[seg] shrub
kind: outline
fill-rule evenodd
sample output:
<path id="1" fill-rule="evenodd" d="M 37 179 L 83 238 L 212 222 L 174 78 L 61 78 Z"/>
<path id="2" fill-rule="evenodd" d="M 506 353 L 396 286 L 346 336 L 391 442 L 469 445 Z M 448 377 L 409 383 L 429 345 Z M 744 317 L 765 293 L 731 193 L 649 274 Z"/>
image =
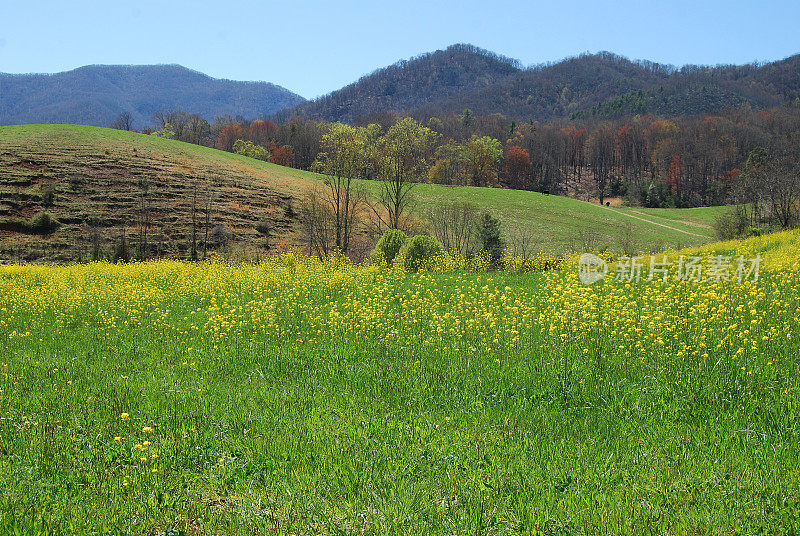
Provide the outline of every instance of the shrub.
<path id="1" fill-rule="evenodd" d="M 46 235 L 51 233 L 57 229 L 60 225 L 58 221 L 51 216 L 48 212 L 41 212 L 32 218 L 28 226 L 30 233 Z"/>
<path id="2" fill-rule="evenodd" d="M 398 253 L 398 258 L 402 260 L 403 267 L 406 271 L 415 272 L 429 267 L 436 257 L 444 255 L 444 249 L 441 243 L 433 237 L 426 235 L 416 235 L 405 242 Z"/>
<path id="3" fill-rule="evenodd" d="M 71 174 L 68 179 L 69 185 L 71 190 L 76 192 L 81 190 L 85 183 L 86 182 L 84 177 L 78 174 Z"/>
<path id="4" fill-rule="evenodd" d="M 125 263 L 129 262 L 131 259 L 131 255 L 127 239 L 124 233 L 122 235 L 115 245 L 112 254 L 112 261 L 116 263 L 122 262 Z"/>
<path id="5" fill-rule="evenodd" d="M 271 233 L 271 227 L 270 223 L 266 220 L 262 220 L 256 224 L 255 229 L 261 236 L 269 237 Z"/>
<path id="6" fill-rule="evenodd" d="M 260 145 L 257 145 L 252 142 L 247 140 L 237 139 L 233 147 L 233 152 L 238 154 L 257 159 L 266 161 L 270 159 L 270 153 L 267 148 Z"/>
<path id="7" fill-rule="evenodd" d="M 747 233 L 749 225 L 748 219 L 744 209 L 742 206 L 737 206 L 720 214 L 714 219 L 713 226 L 717 238 L 721 240 L 728 240 L 742 237 Z"/>
<path id="8" fill-rule="evenodd" d="M 175 132 L 172 127 L 172 125 L 167 121 L 159 130 L 152 132 L 152 135 L 158 137 L 172 139 L 175 137 Z"/>
<path id="9" fill-rule="evenodd" d="M 50 207 L 54 205 L 55 201 L 56 193 L 56 187 L 52 185 L 48 185 L 41 188 L 41 199 L 42 205 L 46 207 Z"/>
<path id="10" fill-rule="evenodd" d="M 209 234 L 209 240 L 211 244 L 215 247 L 220 247 L 225 245 L 233 238 L 232 234 L 225 225 L 217 225 L 212 228 Z"/>
<path id="11" fill-rule="evenodd" d="M 262 246 L 264 249 L 269 250 L 271 246 L 270 245 L 271 230 L 272 228 L 269 222 L 265 220 L 263 220 L 256 224 L 255 229 L 265 240 Z"/>
<path id="12" fill-rule="evenodd" d="M 382 236 L 377 243 L 369 258 L 376 264 L 384 264 L 391 266 L 396 256 L 408 239 L 407 235 L 403 231 L 395 229 L 388 229 Z"/>
<path id="13" fill-rule="evenodd" d="M 484 213 L 478 223 L 478 228 L 477 232 L 479 241 L 481 245 L 482 250 L 489 254 L 493 264 L 496 264 L 502 255 L 505 245 L 501 235 L 501 225 L 499 220 L 488 213 Z"/>

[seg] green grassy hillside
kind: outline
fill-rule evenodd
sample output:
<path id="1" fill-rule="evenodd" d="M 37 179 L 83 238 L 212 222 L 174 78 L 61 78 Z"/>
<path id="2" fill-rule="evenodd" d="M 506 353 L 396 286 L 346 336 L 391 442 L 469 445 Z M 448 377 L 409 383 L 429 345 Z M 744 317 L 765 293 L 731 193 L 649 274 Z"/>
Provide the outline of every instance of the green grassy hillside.
<path id="1" fill-rule="evenodd" d="M 139 134 L 96 127 L 65 125 L 0 126 L 0 259 L 69 261 L 88 254 L 97 236 L 108 251 L 122 235 L 135 236 L 141 198 L 140 181 L 148 182 L 151 219 L 150 243 L 153 250 L 170 257 L 185 257 L 190 243 L 193 198 L 197 209 L 199 240 L 203 239 L 206 199 L 210 196 L 209 227 L 224 226 L 233 236 L 225 252 L 241 251 L 260 256 L 280 249 L 303 246 L 302 227 L 296 208 L 303 195 L 320 182 L 321 176 L 191 144 Z M 466 201 L 499 216 L 510 239 L 524 235 L 529 247 L 554 251 L 591 246 L 619 249 L 632 245 L 640 250 L 703 244 L 712 238 L 711 221 L 720 208 L 662 210 L 603 207 L 567 198 L 506 189 L 457 188 L 423 184 L 415 188 L 417 212 L 441 202 Z M 48 236 L 27 232 L 19 227 L 42 211 L 50 212 L 62 225 Z M 272 228 L 268 237 L 255 231 L 260 221 Z M 366 191 L 374 191 L 375 183 L 364 182 Z"/>

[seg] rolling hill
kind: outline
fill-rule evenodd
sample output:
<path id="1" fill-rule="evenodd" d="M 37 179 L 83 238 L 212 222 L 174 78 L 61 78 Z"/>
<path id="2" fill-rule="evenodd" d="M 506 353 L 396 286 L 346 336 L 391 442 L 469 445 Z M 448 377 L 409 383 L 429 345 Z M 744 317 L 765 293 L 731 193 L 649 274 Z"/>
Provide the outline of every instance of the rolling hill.
<path id="1" fill-rule="evenodd" d="M 0 74 L 0 125 L 35 123 L 68 123 L 107 126 L 124 111 L 131 114 L 134 128 L 142 128 L 151 125 L 154 112 L 180 109 L 200 115 L 210 122 L 220 115 L 238 115 L 251 119 L 303 102 L 303 98 L 282 87 L 266 82 L 244 82 L 216 79 L 178 65 L 92 65 L 57 74 Z"/>
<path id="2" fill-rule="evenodd" d="M 303 228 L 297 211 L 300 199 L 310 189 L 321 184 L 321 176 L 217 150 L 153 136 L 98 127 L 65 125 L 0 126 L 0 260 L 68 261 L 86 257 L 96 241 L 107 253 L 124 233 L 131 238 L 137 234 L 137 219 L 142 212 L 142 184 L 147 184 L 147 212 L 151 215 L 150 248 L 155 255 L 185 259 L 191 238 L 192 209 L 195 205 L 200 243 L 204 237 L 205 206 L 209 206 L 209 228 L 221 228 L 233 237 L 224 252 L 251 258 L 287 248 L 303 248 Z M 704 244 L 713 238 L 710 224 L 720 207 L 676 211 L 609 208 L 568 198 L 523 191 L 494 188 L 458 188 L 421 184 L 415 190 L 417 211 L 444 202 L 467 201 L 500 217 L 509 239 L 524 234 L 533 250 L 561 251 L 589 246 L 619 248 L 624 241 L 633 241 L 639 250 Z M 21 226 L 43 210 L 51 213 L 61 225 L 47 236 L 26 232 Z M 368 192 L 377 185 L 367 180 L 362 184 Z M 268 237 L 257 228 L 268 227 Z"/>

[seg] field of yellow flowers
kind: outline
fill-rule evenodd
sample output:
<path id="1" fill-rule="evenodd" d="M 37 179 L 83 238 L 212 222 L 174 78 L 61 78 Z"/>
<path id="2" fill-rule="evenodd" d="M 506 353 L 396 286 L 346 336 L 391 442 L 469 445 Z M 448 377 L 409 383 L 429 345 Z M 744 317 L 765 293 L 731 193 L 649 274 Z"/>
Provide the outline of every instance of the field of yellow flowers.
<path id="1" fill-rule="evenodd" d="M 574 262 L 548 272 L 518 273 L 512 268 L 491 272 L 443 267 L 432 272 L 410 273 L 336 260 L 321 262 L 290 254 L 255 265 L 192 264 L 176 262 L 0 267 L 0 532 L 20 534 L 238 534 L 782 534 L 800 530 L 800 263 L 800 232 L 786 232 L 744 241 L 708 245 L 694 254 L 763 255 L 759 281 L 661 281 L 580 283 Z"/>

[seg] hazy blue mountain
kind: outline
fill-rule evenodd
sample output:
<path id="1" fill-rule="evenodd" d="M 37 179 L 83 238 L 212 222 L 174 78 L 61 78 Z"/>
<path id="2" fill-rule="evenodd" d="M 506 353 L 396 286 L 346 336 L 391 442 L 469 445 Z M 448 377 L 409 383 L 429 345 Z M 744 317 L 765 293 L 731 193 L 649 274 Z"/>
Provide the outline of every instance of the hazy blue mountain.
<path id="1" fill-rule="evenodd" d="M 262 82 L 246 82 L 217 79 L 178 65 L 94 65 L 56 74 L 0 74 L 0 125 L 36 123 L 66 123 L 107 126 L 122 112 L 130 112 L 134 129 L 149 126 L 154 112 L 181 109 L 200 115 L 211 122 L 216 116 L 230 114 L 252 119 L 303 102 L 304 98 L 272 83 Z"/>

